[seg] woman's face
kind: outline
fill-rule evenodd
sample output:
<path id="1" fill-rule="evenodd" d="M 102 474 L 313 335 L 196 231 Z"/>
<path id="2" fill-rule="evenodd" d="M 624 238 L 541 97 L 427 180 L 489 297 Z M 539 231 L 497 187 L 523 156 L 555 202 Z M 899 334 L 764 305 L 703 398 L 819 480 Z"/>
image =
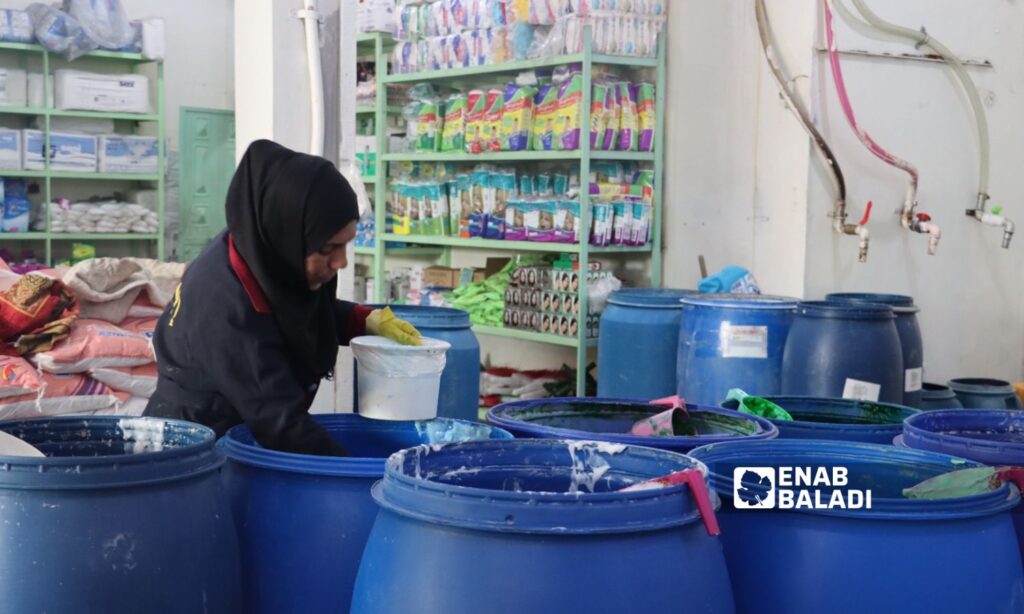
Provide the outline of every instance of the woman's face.
<path id="1" fill-rule="evenodd" d="M 356 222 L 352 221 L 332 237 L 328 241 L 321 249 L 306 257 L 305 264 L 306 277 L 309 288 L 313 291 L 319 290 L 323 285 L 335 277 L 338 271 L 347 267 L 347 257 L 346 252 L 347 244 L 355 238 L 356 232 Z"/>

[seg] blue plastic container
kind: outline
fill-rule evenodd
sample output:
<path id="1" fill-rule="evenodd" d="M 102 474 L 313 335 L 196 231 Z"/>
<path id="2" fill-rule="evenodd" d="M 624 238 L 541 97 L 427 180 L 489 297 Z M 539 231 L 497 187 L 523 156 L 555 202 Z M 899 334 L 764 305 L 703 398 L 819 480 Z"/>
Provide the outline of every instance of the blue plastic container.
<path id="1" fill-rule="evenodd" d="M 958 614 L 969 612 L 1008 614 L 1024 611 L 1024 575 L 1009 511 L 1021 501 L 1017 488 L 1009 486 L 978 496 L 936 500 L 906 499 L 901 490 L 947 471 L 979 465 L 943 454 L 852 442 L 779 440 L 717 444 L 695 449 L 690 455 L 709 466 L 710 482 L 724 500 L 719 522 L 739 613 L 856 614 L 879 612 Z M 872 509 L 792 510 L 735 510 L 733 472 L 740 467 L 847 468 L 850 489 L 871 489 Z M 831 492 L 823 486 L 826 501 Z"/>
<path id="2" fill-rule="evenodd" d="M 896 326 L 901 345 L 904 369 L 903 392 L 903 404 L 911 407 L 920 408 L 922 403 L 923 369 L 923 342 L 917 314 L 920 310 L 914 303 L 913 298 L 905 295 L 870 293 L 834 293 L 826 295 L 826 300 L 831 301 L 859 303 L 879 303 L 891 306 L 896 316 Z"/>
<path id="3" fill-rule="evenodd" d="M 902 404 L 904 371 L 901 346 L 892 307 L 875 303 L 856 304 L 821 301 L 800 302 L 786 345 L 783 361 L 781 394 L 830 398 L 865 398 L 886 403 Z"/>
<path id="4" fill-rule="evenodd" d="M 734 613 L 734 604 L 719 538 L 708 535 L 688 486 L 623 493 L 614 491 L 646 479 L 701 466 L 688 457 L 667 451 L 604 443 L 545 440 L 514 440 L 413 448 L 389 459 L 384 479 L 374 486 L 373 494 L 381 509 L 364 552 L 351 609 L 352 614 L 404 614 L 410 612 L 443 612 L 447 614 L 559 614 L 571 612 L 673 612 Z"/>
<path id="5" fill-rule="evenodd" d="M 480 345 L 472 330 L 468 313 L 458 309 L 424 306 L 392 305 L 391 309 L 396 316 L 413 324 L 423 336 L 448 342 L 451 346 L 446 355 L 446 365 L 442 374 L 438 410 L 438 417 L 475 421 L 478 419 L 480 400 Z"/>
<path id="6" fill-rule="evenodd" d="M 188 422 L 153 418 L 65 417 L 1 423 L 0 429 L 37 446 L 47 458 L 0 457 L 0 584 L 3 588 L 3 612 L 137 612 L 176 614 L 182 612 L 242 613 L 237 543 L 225 492 L 218 475 L 225 458 L 215 447 L 213 430 Z"/>
<path id="7" fill-rule="evenodd" d="M 987 378 L 960 378 L 949 380 L 948 385 L 955 393 L 963 407 L 981 409 L 1022 409 L 1021 401 L 1010 383 L 1002 380 Z"/>
<path id="8" fill-rule="evenodd" d="M 632 445 L 646 446 L 683 453 L 704 444 L 742 439 L 770 439 L 778 436 L 778 429 L 769 421 L 760 417 L 720 410 L 716 408 L 687 405 L 690 423 L 696 430 L 698 436 L 677 436 L 651 437 L 631 435 L 630 430 L 635 423 L 665 410 L 665 408 L 623 399 L 556 398 L 506 403 L 493 408 L 488 413 L 488 422 L 509 431 L 516 437 L 573 440 L 597 440 Z"/>
<path id="9" fill-rule="evenodd" d="M 920 410 L 899 405 L 843 399 L 787 396 L 769 396 L 767 398 L 789 412 L 794 420 L 771 420 L 778 429 L 780 438 L 795 439 L 813 439 L 851 441 L 882 444 L 890 444 L 902 430 L 903 421 Z M 735 399 L 722 402 L 722 407 L 732 410 L 738 409 L 738 403 Z"/>
<path id="10" fill-rule="evenodd" d="M 627 398 L 647 400 L 663 398 L 676 393 L 678 339 L 682 307 L 681 298 L 694 294 L 694 290 L 660 289 L 630 289 L 613 292 L 601 317 L 598 354 L 598 396 L 608 398 Z"/>
<path id="11" fill-rule="evenodd" d="M 759 295 L 729 294 L 692 295 L 683 299 L 684 308 L 680 326 L 677 365 L 677 394 L 697 405 L 717 405 L 731 388 L 741 388 L 749 394 L 761 395 L 778 394 L 780 390 L 783 353 L 798 301 L 794 299 Z"/>
<path id="12" fill-rule="evenodd" d="M 319 415 L 314 418 L 354 455 L 346 458 L 312 456 L 273 451 L 258 446 L 245 425 L 232 428 L 218 444 L 229 456 L 223 477 L 230 493 L 241 552 L 246 614 L 298 612 L 314 614 L 347 611 L 364 544 L 378 510 L 370 495 L 370 486 L 382 477 L 386 458 L 396 451 L 421 444 L 435 444 L 479 438 L 511 439 L 507 432 L 481 424 L 442 419 L 425 422 L 393 422 L 368 420 L 352 414 Z"/>
<path id="13" fill-rule="evenodd" d="M 923 384 L 921 404 L 920 409 L 929 411 L 943 409 L 955 409 L 963 407 L 956 394 L 949 386 L 926 382 Z"/>

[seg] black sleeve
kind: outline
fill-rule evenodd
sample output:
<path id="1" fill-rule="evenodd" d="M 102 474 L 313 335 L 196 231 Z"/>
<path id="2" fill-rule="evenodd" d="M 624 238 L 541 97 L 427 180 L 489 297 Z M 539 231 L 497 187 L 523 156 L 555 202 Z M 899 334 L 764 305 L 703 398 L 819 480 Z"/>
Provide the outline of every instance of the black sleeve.
<path id="1" fill-rule="evenodd" d="M 216 359 L 226 376 L 221 379 L 220 392 L 235 409 L 249 427 L 258 443 L 266 448 L 288 452 L 329 456 L 348 456 L 347 450 L 333 439 L 308 413 L 310 395 L 293 373 L 288 358 L 281 347 L 261 336 L 234 330 L 236 342 L 232 344 L 217 344 Z"/>

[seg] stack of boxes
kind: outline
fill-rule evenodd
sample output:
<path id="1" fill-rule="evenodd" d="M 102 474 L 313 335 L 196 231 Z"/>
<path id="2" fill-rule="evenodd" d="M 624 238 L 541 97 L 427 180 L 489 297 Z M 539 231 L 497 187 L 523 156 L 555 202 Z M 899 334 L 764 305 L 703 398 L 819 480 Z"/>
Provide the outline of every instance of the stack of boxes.
<path id="1" fill-rule="evenodd" d="M 525 267 L 514 270 L 505 295 L 504 324 L 506 328 L 524 330 L 569 337 L 576 337 L 581 326 L 585 327 L 587 338 L 597 338 L 600 316 L 591 311 L 581 317 L 579 289 L 580 285 L 580 273 L 572 261 L 559 261 L 553 266 Z M 601 263 L 591 263 L 587 279 L 589 285 L 612 275 L 610 271 L 602 269 Z"/>

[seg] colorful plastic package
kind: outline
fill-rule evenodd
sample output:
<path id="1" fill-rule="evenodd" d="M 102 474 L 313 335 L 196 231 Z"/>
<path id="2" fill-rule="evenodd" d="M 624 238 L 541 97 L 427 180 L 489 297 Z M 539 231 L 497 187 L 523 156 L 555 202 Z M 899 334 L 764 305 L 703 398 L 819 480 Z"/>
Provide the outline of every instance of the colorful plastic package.
<path id="1" fill-rule="evenodd" d="M 520 85 L 513 82 L 507 85 L 504 96 L 504 106 L 500 129 L 501 149 L 508 151 L 525 151 L 531 149 L 534 115 L 534 98 L 537 92 L 534 88 Z"/>
<path id="2" fill-rule="evenodd" d="M 656 93 L 654 84 L 648 83 L 639 83 L 637 87 L 637 99 L 640 135 L 638 145 L 638 150 L 644 152 L 653 152 L 656 126 Z"/>

